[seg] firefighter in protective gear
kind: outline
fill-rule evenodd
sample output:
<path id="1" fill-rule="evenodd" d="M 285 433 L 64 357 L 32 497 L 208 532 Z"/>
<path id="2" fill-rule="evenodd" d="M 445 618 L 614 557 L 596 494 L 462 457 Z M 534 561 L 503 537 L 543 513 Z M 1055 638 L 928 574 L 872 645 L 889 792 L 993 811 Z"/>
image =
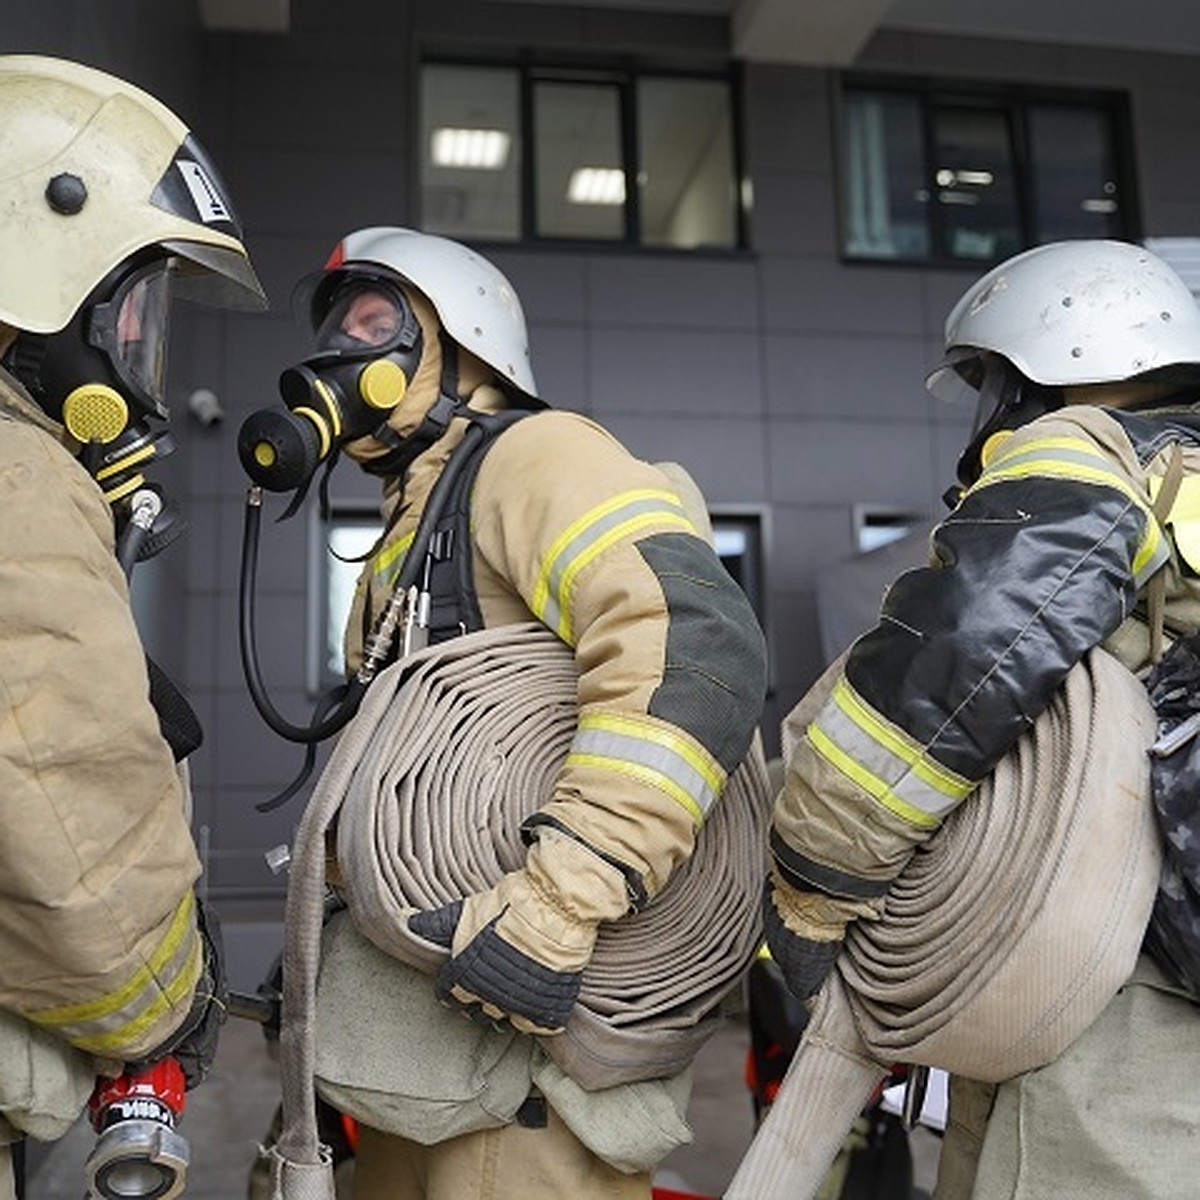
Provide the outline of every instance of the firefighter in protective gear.
<path id="1" fill-rule="evenodd" d="M 292 416 L 272 427 L 264 423 L 243 450 L 243 461 L 266 474 L 305 437 L 311 445 L 302 476 L 335 445 L 383 481 L 385 534 L 364 566 L 346 634 L 346 664 L 353 671 L 385 606 L 434 487 L 473 418 L 518 414 L 489 442 L 470 493 L 470 574 L 481 627 L 539 620 L 574 650 L 579 670 L 577 733 L 551 799 L 525 824 L 526 864 L 491 889 L 410 919 L 415 932 L 452 950 L 434 985 L 442 1001 L 475 1019 L 527 1034 L 560 1034 L 567 1022 L 601 922 L 614 921 L 654 898 L 692 851 L 697 832 L 751 743 L 766 690 L 765 643 L 750 606 L 662 471 L 635 458 L 603 428 L 577 414 L 546 408 L 533 380 L 522 308 L 508 281 L 485 259 L 459 243 L 398 227 L 354 232 L 339 244 L 324 271 L 299 291 L 317 336 L 317 354 L 283 375 L 282 390 Z M 536 1093 L 526 1106 L 542 1115 L 425 1146 L 411 1137 L 363 1128 L 356 1167 L 356 1195 L 365 1200 L 393 1195 L 507 1197 L 590 1195 L 649 1197 L 649 1174 L 623 1174 L 588 1149 Z M 435 611 L 432 640 L 458 633 L 457 618 L 439 622 Z M 405 1055 L 404 1038 L 422 1039 L 416 1029 L 395 1035 L 395 1054 Z"/>
<path id="2" fill-rule="evenodd" d="M 977 393 L 980 416 L 959 465 L 961 492 L 952 512 L 932 533 L 929 565 L 898 577 L 885 596 L 879 623 L 853 643 L 830 698 L 806 726 L 784 727 L 793 747 L 771 827 L 772 872 L 764 904 L 768 943 L 797 996 L 815 996 L 852 921 L 875 918 L 904 863 L 986 776 L 1049 702 L 1071 666 L 1101 644 L 1137 673 L 1160 655 L 1159 635 L 1200 628 L 1200 508 L 1200 313 L 1186 286 L 1167 265 L 1143 247 L 1105 240 L 1042 245 L 999 265 L 968 289 L 946 320 L 945 357 L 927 383 L 936 396 L 956 387 Z M 1149 1105 L 1180 1072 L 1161 1051 L 1185 1027 L 1195 1043 L 1197 1009 L 1146 959 L 1128 986 L 1090 1030 L 1050 1067 L 997 1088 L 955 1080 L 938 1199 L 1011 1193 L 1018 1158 L 1038 1195 L 1157 1196 L 1183 1194 L 1199 1163 L 1177 1141 L 1179 1124 L 1139 1121 L 1135 1140 L 1127 1132 L 1128 1114 L 1105 1103 L 1128 1079 Z M 1168 1104 L 1196 1105 L 1197 1061 L 1180 1046 L 1185 1082 Z M 1091 1093 L 1082 1097 L 1063 1082 L 1090 1062 Z M 1102 1040 L 1114 1036 L 1135 1039 L 1117 1047 Z"/>
<path id="3" fill-rule="evenodd" d="M 130 609 L 126 575 L 113 551 L 131 519 L 130 496 L 148 488 L 141 471 L 163 448 L 165 358 L 171 294 L 177 283 L 200 298 L 264 302 L 221 180 L 183 122 L 153 97 L 107 74 L 62 59 L 0 55 L 0 363 L 0 790 L 5 829 L 0 867 L 0 1008 L 80 1060 L 102 1065 L 106 1073 L 174 1054 L 194 1084 L 211 1062 L 219 1016 L 219 956 L 192 889 L 199 873 L 178 760 L 189 749 L 172 714 L 156 712 L 150 694 L 178 699 L 144 655 Z M 9 1096 L 0 1077 L 0 1109 L 14 1130 L 24 1129 L 20 1096 Z"/>

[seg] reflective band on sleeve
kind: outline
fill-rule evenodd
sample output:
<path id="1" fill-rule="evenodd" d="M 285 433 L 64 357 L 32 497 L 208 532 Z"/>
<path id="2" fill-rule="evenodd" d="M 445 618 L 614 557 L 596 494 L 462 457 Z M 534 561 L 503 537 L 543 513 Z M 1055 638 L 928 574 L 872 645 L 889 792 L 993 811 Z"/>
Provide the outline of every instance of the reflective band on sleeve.
<path id="1" fill-rule="evenodd" d="M 398 577 L 409 549 L 415 537 L 415 530 L 380 549 L 372 561 L 372 568 L 375 579 L 385 587 L 391 587 Z"/>
<path id="2" fill-rule="evenodd" d="M 1143 497 L 1122 474 L 1114 470 L 1109 460 L 1086 440 L 1067 437 L 1055 437 L 1026 442 L 1015 450 L 1001 449 L 976 484 L 976 489 L 1006 480 L 1036 477 L 1068 479 L 1088 485 L 1108 487 L 1118 492 L 1144 515 L 1145 526 L 1141 542 L 1133 558 L 1132 570 L 1136 583 L 1140 586 L 1168 559 L 1169 551 L 1157 522 Z"/>
<path id="3" fill-rule="evenodd" d="M 884 806 L 914 825 L 931 829 L 973 791 L 974 783 L 935 761 L 921 745 L 875 713 L 843 677 L 807 731 L 810 741 L 819 754 Z"/>
<path id="4" fill-rule="evenodd" d="M 614 771 L 636 778 L 664 792 L 688 811 L 698 826 L 702 823 L 723 789 L 727 776 L 716 760 L 695 742 L 659 724 L 630 717 L 610 714 L 588 714 L 581 718 L 567 761 L 569 765 L 591 766 Z"/>
<path id="5" fill-rule="evenodd" d="M 179 904 L 164 937 L 150 959 L 119 989 L 83 1003 L 27 1014 L 30 1020 L 53 1031 L 79 1048 L 101 1055 L 120 1057 L 126 1048 L 137 1044 L 141 1037 L 173 1009 L 186 1002 L 199 979 L 201 968 L 201 945 L 195 922 L 193 894 L 189 892 Z"/>
<path id="6" fill-rule="evenodd" d="M 550 547 L 543 559 L 530 603 L 531 611 L 567 644 L 574 645 L 570 608 L 573 588 L 577 574 L 606 549 L 619 541 L 647 532 L 677 531 L 695 534 L 696 530 L 677 496 L 670 491 L 646 489 L 624 492 L 587 512 L 565 530 Z"/>

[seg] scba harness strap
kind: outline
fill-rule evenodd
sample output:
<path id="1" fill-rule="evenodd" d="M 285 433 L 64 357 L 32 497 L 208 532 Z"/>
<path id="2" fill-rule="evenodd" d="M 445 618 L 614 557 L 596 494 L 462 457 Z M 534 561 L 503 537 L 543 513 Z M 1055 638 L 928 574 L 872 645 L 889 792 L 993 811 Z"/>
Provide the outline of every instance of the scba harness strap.
<path id="1" fill-rule="evenodd" d="M 502 413 L 476 416 L 471 419 L 484 431 L 482 440 L 467 448 L 469 452 L 457 467 L 452 486 L 438 511 L 427 511 L 422 521 L 433 521 L 422 571 L 424 585 L 429 594 L 428 641 L 431 646 L 463 634 L 481 630 L 484 624 L 475 587 L 470 536 L 470 502 L 473 486 L 486 455 L 500 435 L 519 421 L 533 414 L 531 410 L 511 410 Z"/>

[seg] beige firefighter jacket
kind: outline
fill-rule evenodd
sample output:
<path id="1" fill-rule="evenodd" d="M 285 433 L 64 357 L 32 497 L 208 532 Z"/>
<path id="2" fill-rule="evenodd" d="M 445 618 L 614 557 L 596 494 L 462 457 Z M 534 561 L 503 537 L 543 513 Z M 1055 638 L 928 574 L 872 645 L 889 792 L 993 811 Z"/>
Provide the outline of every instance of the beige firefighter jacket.
<path id="1" fill-rule="evenodd" d="M 760 715 L 766 680 L 765 642 L 748 602 L 689 518 L 677 491 L 660 469 L 635 458 L 610 434 L 582 415 L 547 410 L 525 417 L 498 437 L 484 458 L 470 499 L 474 579 L 485 627 L 538 619 L 573 649 L 579 668 L 579 726 L 552 798 L 539 814 L 622 865 L 641 901 L 653 897 L 692 849 L 697 831 L 749 746 Z M 406 478 L 398 522 L 362 574 L 347 637 L 347 663 L 356 665 L 361 655 L 362 635 L 389 597 L 431 487 L 464 429 L 458 421 L 439 442 L 414 463 Z M 499 394 L 483 386 L 471 398 L 474 407 L 496 408 Z"/>
<path id="2" fill-rule="evenodd" d="M 62 430 L 39 410 L 10 376 L 0 370 L 0 824 L 0 1005 L 85 1051 L 107 1059 L 133 1060 L 158 1046 L 187 1015 L 202 962 L 192 889 L 200 869 L 183 808 L 180 779 L 148 697 L 147 672 L 123 574 L 115 558 L 112 515 L 97 486 L 62 444 Z"/>
<path id="3" fill-rule="evenodd" d="M 1102 644 L 1135 672 L 1150 663 L 1150 641 L 1145 614 L 1147 583 L 1156 575 L 1163 590 L 1167 633 L 1200 629 L 1200 416 L 1189 407 L 1123 411 L 1071 405 L 1031 423 L 990 448 L 981 477 L 932 535 L 930 565 L 900 577 L 886 595 L 879 625 L 854 642 L 830 698 L 811 721 L 789 716 L 783 727 L 789 770 L 773 816 L 772 847 L 778 871 L 802 894 L 821 898 L 809 936 L 837 937 L 843 923 L 877 906 L 910 855 L 973 790 L 1044 706 L 1072 665 L 1095 644 Z M 1166 521 L 1156 519 L 1153 506 L 1176 444 L 1182 451 L 1183 479 Z"/>

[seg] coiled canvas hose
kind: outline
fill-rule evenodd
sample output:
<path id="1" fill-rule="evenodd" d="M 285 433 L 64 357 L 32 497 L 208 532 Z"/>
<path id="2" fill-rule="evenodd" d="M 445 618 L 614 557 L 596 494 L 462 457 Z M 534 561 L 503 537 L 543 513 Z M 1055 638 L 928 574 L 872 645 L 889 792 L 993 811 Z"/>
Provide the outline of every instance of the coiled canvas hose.
<path id="1" fill-rule="evenodd" d="M 408 932 L 406 916 L 488 888 L 525 860 L 519 824 L 547 801 L 576 729 L 578 677 L 572 653 L 542 626 L 530 623 L 473 633 L 420 652 L 381 673 L 337 745 L 306 809 L 294 848 L 287 902 L 281 1044 L 284 1126 L 276 1151 L 279 1179 L 296 1163 L 317 1167 L 321 1153 L 313 1108 L 314 999 L 323 905 L 326 834 L 336 816 L 341 889 L 357 929 L 387 953 L 426 972 L 436 972 L 446 953 Z M 647 909 L 602 926 L 576 1008 L 563 1035 L 541 1040 L 545 1051 L 582 1087 L 593 1088 L 672 1074 L 683 1068 L 715 1028 L 718 1004 L 745 973 L 761 941 L 760 906 L 771 795 L 758 739 L 698 836 L 694 853 Z"/>
<path id="2" fill-rule="evenodd" d="M 1071 671 L 1053 703 L 977 791 L 913 857 L 889 892 L 883 920 L 856 923 L 824 989 L 777 1098 L 726 1193 L 727 1200 L 811 1200 L 859 1110 L 891 1063 L 923 1064 L 982 1081 L 999 1081 L 1049 1063 L 1092 1022 L 1128 977 L 1137 958 L 1156 890 L 1161 856 L 1150 805 L 1147 749 L 1155 738 L 1155 719 L 1142 685 L 1112 657 L 1096 649 Z M 814 711 L 824 697 L 809 693 Z"/>

